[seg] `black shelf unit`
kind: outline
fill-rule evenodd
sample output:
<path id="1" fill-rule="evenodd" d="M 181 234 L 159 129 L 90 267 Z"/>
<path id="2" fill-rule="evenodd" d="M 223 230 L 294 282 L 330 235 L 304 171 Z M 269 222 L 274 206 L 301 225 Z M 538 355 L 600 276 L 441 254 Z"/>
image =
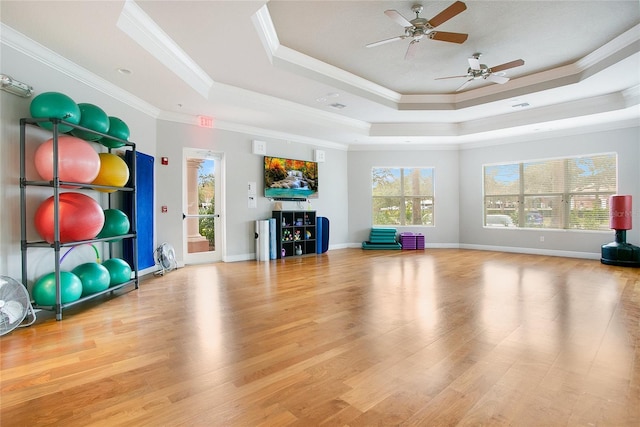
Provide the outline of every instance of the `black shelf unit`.
<path id="1" fill-rule="evenodd" d="M 130 226 L 130 233 L 116 237 L 118 241 L 131 240 L 133 244 L 132 277 L 129 281 L 110 287 L 103 291 L 84 296 L 73 302 L 61 303 L 60 254 L 61 248 L 70 247 L 99 242 L 108 242 L 110 255 L 114 242 L 114 237 L 101 238 L 63 243 L 56 239 L 52 244 L 43 240 L 27 241 L 27 188 L 31 186 L 52 188 L 54 200 L 54 218 L 58 218 L 59 197 L 64 187 L 75 187 L 74 190 L 94 190 L 98 189 L 113 190 L 108 196 L 108 204 L 107 208 L 111 208 L 113 194 L 119 192 L 135 201 L 135 184 L 136 180 L 135 161 L 129 165 L 130 180 L 126 187 L 117 187 L 62 181 L 56 174 L 58 170 L 58 137 L 66 134 L 59 132 L 59 126 L 63 125 L 88 132 L 118 141 L 124 145 L 117 150 L 131 150 L 135 155 L 136 147 L 135 143 L 124 140 L 55 118 L 46 119 L 40 118 L 21 118 L 20 123 L 20 193 L 22 282 L 27 287 L 28 248 L 51 248 L 54 252 L 54 270 L 56 286 L 56 304 L 52 306 L 35 305 L 33 307 L 56 312 L 56 320 L 62 320 L 63 309 L 65 309 L 108 293 L 112 293 L 125 287 L 132 285 L 137 290 L 139 286 L 139 277 L 137 263 L 137 235 L 136 228 L 137 220 L 135 202 L 131 203 L 132 207 L 129 214 Z M 50 122 L 52 128 L 54 175 L 52 181 L 28 180 L 26 176 L 26 141 L 27 129 L 31 127 L 44 129 L 36 125 L 42 122 Z M 59 224 L 54 222 L 54 235 L 59 237 Z M 112 149 L 100 145 L 105 151 L 112 152 Z"/>
<path id="2" fill-rule="evenodd" d="M 275 218 L 276 224 L 276 259 L 300 255 L 316 254 L 317 237 L 316 216 L 316 211 L 272 211 L 272 218 Z M 301 250 L 301 254 L 296 253 L 297 248 Z"/>

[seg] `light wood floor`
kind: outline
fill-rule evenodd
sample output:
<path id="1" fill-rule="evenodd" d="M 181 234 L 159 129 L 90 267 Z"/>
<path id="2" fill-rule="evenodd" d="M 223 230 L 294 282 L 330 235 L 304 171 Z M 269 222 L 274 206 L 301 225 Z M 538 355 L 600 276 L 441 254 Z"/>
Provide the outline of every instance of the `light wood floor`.
<path id="1" fill-rule="evenodd" d="M 47 312 L 33 327 L 19 329 L 1 338 L 1 426 L 65 425 L 182 426 L 387 425 L 640 426 L 640 269 L 605 266 L 598 261 L 463 250 L 371 251 L 344 249 L 317 256 L 262 262 L 223 263 L 189 267 L 144 281 L 139 290 L 67 311 L 59 323 Z"/>

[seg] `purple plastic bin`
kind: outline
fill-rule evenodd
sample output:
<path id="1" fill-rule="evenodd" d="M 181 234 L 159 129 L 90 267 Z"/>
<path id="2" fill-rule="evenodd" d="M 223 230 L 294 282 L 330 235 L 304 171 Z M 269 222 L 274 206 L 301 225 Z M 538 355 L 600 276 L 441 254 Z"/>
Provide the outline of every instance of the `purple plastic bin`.
<path id="1" fill-rule="evenodd" d="M 418 233 L 404 232 L 399 234 L 399 239 L 403 250 L 410 250 L 425 249 L 425 235 Z"/>
<path id="2" fill-rule="evenodd" d="M 416 237 L 413 233 L 407 232 L 403 232 L 405 233 L 400 233 L 400 242 L 402 246 L 402 250 L 415 250 L 416 248 Z"/>

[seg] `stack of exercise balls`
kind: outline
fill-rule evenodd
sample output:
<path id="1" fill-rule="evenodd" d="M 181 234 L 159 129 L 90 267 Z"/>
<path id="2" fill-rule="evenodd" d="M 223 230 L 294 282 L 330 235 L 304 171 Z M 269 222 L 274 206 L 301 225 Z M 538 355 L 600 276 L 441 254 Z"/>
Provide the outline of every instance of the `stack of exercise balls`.
<path id="1" fill-rule="evenodd" d="M 107 152 L 99 152 L 94 143 L 100 144 L 110 149 L 124 146 L 129 137 L 129 129 L 125 122 L 116 117 L 109 116 L 98 106 L 88 103 L 77 103 L 67 95 L 56 92 L 45 92 L 34 97 L 30 106 L 31 117 L 38 119 L 59 119 L 82 128 L 60 123 L 58 127 L 57 147 L 58 155 L 57 164 L 59 185 L 66 190 L 71 189 L 86 188 L 90 185 L 95 185 L 94 189 L 103 192 L 112 192 L 116 189 L 99 187 L 124 187 L 129 179 L 129 169 L 124 160 L 117 155 Z M 77 191 L 59 192 L 58 215 L 59 243 L 79 242 L 100 238 L 116 237 L 129 233 L 130 227 L 129 219 L 125 213 L 116 209 L 103 209 L 95 198 Z M 131 267 L 124 260 L 113 258 L 102 263 L 91 262 L 78 265 L 71 271 L 60 271 L 61 303 L 68 303 L 131 280 Z M 52 244 L 56 241 L 54 216 L 55 202 L 53 195 L 42 202 L 34 214 L 35 229 L 46 242 Z M 42 143 L 35 151 L 34 167 L 44 181 L 54 181 L 54 139 L 50 138 Z M 54 305 L 56 296 L 55 273 L 47 273 L 35 281 L 32 292 L 36 304 L 44 306 Z M 53 130 L 52 121 L 37 121 L 40 127 Z"/>
<path id="2" fill-rule="evenodd" d="M 125 122 L 116 117 L 108 116 L 100 107 L 87 103 L 78 104 L 71 98 L 64 94 L 56 92 L 45 92 L 34 97 L 30 105 L 30 112 L 32 117 L 38 119 L 49 119 L 53 118 L 60 119 L 72 124 L 84 127 L 93 131 L 103 133 L 113 138 L 106 137 L 87 132 L 83 130 L 66 125 L 60 124 L 58 130 L 62 133 L 68 133 L 86 140 L 97 141 L 109 148 L 115 148 L 122 147 L 125 143 L 112 138 L 128 141 L 130 134 L 129 129 Z M 52 131 L 52 123 L 48 121 L 39 121 L 38 125 Z"/>
<path id="3" fill-rule="evenodd" d="M 87 262 L 76 266 L 70 271 L 60 271 L 61 304 L 65 304 L 76 301 L 80 298 L 107 290 L 112 287 L 125 283 L 131 280 L 132 269 L 126 261 L 120 258 L 111 258 L 106 260 L 101 264 L 97 262 Z M 52 306 L 56 304 L 56 296 L 55 273 L 51 272 L 40 277 L 33 285 L 32 295 L 36 304 L 40 306 Z"/>

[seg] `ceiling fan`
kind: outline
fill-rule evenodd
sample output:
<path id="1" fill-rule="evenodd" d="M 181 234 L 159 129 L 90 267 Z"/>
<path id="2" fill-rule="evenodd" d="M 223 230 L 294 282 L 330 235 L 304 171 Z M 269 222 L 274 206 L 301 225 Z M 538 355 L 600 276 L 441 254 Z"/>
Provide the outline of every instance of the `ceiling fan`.
<path id="1" fill-rule="evenodd" d="M 430 20 L 418 17 L 423 10 L 423 6 L 419 4 L 414 4 L 411 9 L 416 15 L 415 19 L 409 21 L 396 10 L 386 10 L 384 13 L 391 19 L 405 28 L 405 33 L 395 37 L 367 44 L 366 47 L 375 47 L 390 42 L 407 38 L 412 38 L 405 55 L 405 59 L 410 59 L 414 56 L 417 45 L 425 35 L 429 39 L 462 44 L 467 38 L 469 34 L 436 31 L 435 28 L 467 9 L 466 4 L 461 1 L 456 1 Z"/>
<path id="2" fill-rule="evenodd" d="M 469 66 L 466 75 L 452 76 L 448 77 L 436 78 L 436 80 L 455 78 L 468 78 L 456 91 L 460 91 L 467 87 L 473 80 L 483 79 L 491 81 L 495 83 L 503 84 L 510 80 L 509 78 L 504 76 L 504 70 L 524 65 L 524 60 L 520 59 L 492 67 L 486 67 L 488 66 L 479 62 L 480 53 L 474 53 L 472 57 L 468 58 Z"/>

